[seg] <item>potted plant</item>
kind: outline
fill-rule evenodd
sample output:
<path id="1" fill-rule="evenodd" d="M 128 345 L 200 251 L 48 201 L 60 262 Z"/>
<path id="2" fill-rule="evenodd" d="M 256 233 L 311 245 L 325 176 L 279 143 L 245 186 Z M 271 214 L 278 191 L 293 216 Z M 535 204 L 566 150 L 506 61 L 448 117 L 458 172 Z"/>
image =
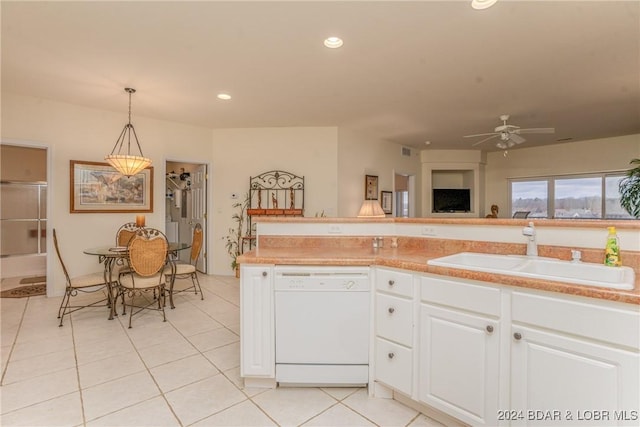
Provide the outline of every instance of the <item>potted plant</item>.
<path id="1" fill-rule="evenodd" d="M 621 206 L 630 214 L 635 218 L 640 218 L 640 158 L 631 160 L 630 165 L 639 165 L 627 171 L 626 177 L 621 180 L 619 184 L 619 190 L 621 198 L 620 201 Z"/>
<path id="2" fill-rule="evenodd" d="M 237 257 L 242 253 L 242 238 L 246 235 L 248 235 L 250 230 L 247 228 L 245 231 L 245 223 L 247 223 L 246 213 L 249 201 L 249 193 L 246 193 L 243 201 L 234 203 L 232 207 L 237 210 L 232 216 L 232 220 L 236 223 L 234 227 L 229 228 L 229 233 L 226 237 L 226 243 L 225 245 L 228 253 L 231 258 L 231 268 L 235 270 L 236 274 L 236 277 L 239 277 L 239 265 L 237 262 Z"/>

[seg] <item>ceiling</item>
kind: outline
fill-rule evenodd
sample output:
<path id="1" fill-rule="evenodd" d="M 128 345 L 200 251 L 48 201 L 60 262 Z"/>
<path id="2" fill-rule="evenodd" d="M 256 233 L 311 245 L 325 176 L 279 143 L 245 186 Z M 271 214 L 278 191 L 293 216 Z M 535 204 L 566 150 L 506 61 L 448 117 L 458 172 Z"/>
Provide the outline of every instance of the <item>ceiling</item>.
<path id="1" fill-rule="evenodd" d="M 490 9 L 475 11 L 467 1 L 323 1 L 77 2 L 1 2 L 2 90 L 117 112 L 127 113 L 126 86 L 138 89 L 133 96 L 133 122 L 140 116 L 213 128 L 338 126 L 375 138 L 419 148 L 450 149 L 468 149 L 481 138 L 466 138 L 462 135 L 492 132 L 502 114 L 511 114 L 510 124 L 525 127 L 556 127 L 556 134 L 525 135 L 527 142 L 519 147 L 539 145 L 640 133 L 640 1 L 513 1 L 501 0 Z M 332 51 L 323 46 L 324 38 L 337 35 L 344 39 L 344 47 Z M 474 147 L 495 151 L 495 139 Z M 233 98 L 229 102 L 216 99 L 217 92 L 228 92 Z"/>

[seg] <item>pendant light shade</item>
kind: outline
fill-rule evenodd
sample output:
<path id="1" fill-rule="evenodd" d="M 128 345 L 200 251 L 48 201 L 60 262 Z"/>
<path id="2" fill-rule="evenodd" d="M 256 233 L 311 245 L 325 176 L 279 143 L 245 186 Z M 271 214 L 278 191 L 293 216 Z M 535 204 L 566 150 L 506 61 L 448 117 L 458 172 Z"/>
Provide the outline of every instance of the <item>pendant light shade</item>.
<path id="1" fill-rule="evenodd" d="M 151 165 L 151 159 L 144 157 L 136 134 L 135 129 L 131 123 L 131 95 L 137 90 L 130 88 L 124 88 L 129 95 L 129 120 L 122 131 L 115 144 L 111 154 L 106 156 L 105 159 L 110 165 L 123 175 L 129 177 L 137 174 L 144 169 Z M 139 156 L 131 153 L 131 141 L 132 135 L 139 151 Z M 123 148 L 126 140 L 126 153 L 123 153 Z"/>

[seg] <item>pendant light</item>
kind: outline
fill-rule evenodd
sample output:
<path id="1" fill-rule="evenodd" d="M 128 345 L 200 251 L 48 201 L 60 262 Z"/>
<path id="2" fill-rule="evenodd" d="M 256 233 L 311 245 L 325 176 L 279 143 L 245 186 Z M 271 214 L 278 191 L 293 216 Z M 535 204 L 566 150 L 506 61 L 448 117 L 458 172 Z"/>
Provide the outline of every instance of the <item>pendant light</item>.
<path id="1" fill-rule="evenodd" d="M 128 116 L 129 120 L 122 131 L 115 144 L 111 154 L 106 156 L 105 159 L 110 165 L 123 175 L 129 177 L 137 174 L 144 169 L 151 165 L 151 159 L 144 157 L 134 128 L 131 122 L 131 95 L 137 91 L 131 88 L 124 89 L 129 95 L 129 109 Z M 131 154 L 131 139 L 132 133 L 139 152 L 139 156 Z M 123 147 L 126 139 L 126 154 L 122 153 Z"/>

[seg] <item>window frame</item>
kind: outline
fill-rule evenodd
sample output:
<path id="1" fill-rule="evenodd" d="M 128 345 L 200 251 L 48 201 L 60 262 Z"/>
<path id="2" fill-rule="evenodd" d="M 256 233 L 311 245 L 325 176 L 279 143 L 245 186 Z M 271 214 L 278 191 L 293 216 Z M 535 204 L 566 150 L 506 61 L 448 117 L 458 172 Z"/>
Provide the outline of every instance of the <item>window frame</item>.
<path id="1" fill-rule="evenodd" d="M 626 174 L 626 170 L 614 170 L 614 171 L 553 175 L 510 178 L 507 179 L 508 207 L 508 211 L 513 216 L 513 183 L 518 182 L 538 182 L 542 181 L 547 183 L 547 219 L 555 219 L 564 220 L 573 218 L 556 218 L 555 213 L 555 186 L 556 180 L 576 179 L 587 178 L 600 178 L 601 200 L 601 218 L 589 218 L 593 220 L 633 220 L 634 218 L 630 216 L 627 218 L 610 218 L 607 216 L 606 203 L 606 182 L 607 178 L 616 177 L 623 178 Z"/>

